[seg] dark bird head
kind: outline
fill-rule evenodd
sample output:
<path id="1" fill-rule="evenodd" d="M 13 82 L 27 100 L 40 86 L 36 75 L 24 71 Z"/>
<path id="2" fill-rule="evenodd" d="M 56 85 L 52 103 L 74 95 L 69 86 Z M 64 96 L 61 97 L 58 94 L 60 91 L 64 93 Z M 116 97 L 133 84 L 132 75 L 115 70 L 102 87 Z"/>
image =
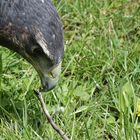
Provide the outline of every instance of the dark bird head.
<path id="1" fill-rule="evenodd" d="M 41 80 L 42 86 L 42 91 L 47 91 L 53 88 L 57 84 L 61 70 L 61 63 L 63 56 L 64 51 L 63 42 L 63 32 L 61 22 L 56 10 L 52 4 L 50 0 L 30 0 L 32 1 L 24 0 L 26 1 L 20 0 L 1 0 L 0 3 L 0 45 L 1 45 L 19 53 L 21 55 L 29 62 L 31 63 L 38 73 Z"/>

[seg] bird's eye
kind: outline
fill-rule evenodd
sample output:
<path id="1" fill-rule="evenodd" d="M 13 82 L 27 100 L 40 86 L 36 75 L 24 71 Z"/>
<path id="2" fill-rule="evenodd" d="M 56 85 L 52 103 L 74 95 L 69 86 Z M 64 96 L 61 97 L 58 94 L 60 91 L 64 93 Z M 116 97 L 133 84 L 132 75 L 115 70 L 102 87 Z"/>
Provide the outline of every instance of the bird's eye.
<path id="1" fill-rule="evenodd" d="M 32 51 L 33 54 L 36 55 L 43 54 L 43 52 L 42 48 L 36 47 L 34 47 Z"/>

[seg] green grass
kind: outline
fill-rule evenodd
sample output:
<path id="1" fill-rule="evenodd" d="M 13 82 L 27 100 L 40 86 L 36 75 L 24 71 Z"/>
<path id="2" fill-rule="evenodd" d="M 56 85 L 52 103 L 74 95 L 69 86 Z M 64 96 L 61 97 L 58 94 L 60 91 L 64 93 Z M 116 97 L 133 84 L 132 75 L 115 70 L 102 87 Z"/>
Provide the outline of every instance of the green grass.
<path id="1" fill-rule="evenodd" d="M 138 116 L 138 104 L 140 104 L 140 49 L 140 8 L 139 4 L 136 0 L 132 1 L 128 0 L 100 0 L 63 0 L 59 3 L 55 0 L 55 4 L 63 21 L 65 36 L 65 55 L 63 63 L 63 69 L 58 86 L 53 90 L 43 95 L 50 112 L 53 116 L 55 122 L 61 126 L 71 138 L 71 140 L 140 140 L 140 119 Z M 24 60 L 18 55 L 4 48 L 0 48 L 0 54 L 2 54 L 2 62 L 0 58 L 0 75 L 2 75 L 0 81 L 0 140 L 59 140 L 60 138 L 47 122 L 40 108 L 38 101 L 32 91 L 40 86 L 39 79 L 34 69 Z M 65 108 L 63 113 L 60 108 Z"/>

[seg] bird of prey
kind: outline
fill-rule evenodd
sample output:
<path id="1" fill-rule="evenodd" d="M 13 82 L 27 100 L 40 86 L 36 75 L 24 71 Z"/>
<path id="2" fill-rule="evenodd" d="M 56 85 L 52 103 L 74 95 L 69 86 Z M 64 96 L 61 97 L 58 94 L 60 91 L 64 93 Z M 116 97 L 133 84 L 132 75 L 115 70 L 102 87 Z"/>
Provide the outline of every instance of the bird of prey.
<path id="1" fill-rule="evenodd" d="M 52 0 L 0 0 L 0 45 L 14 51 L 18 53 L 30 63 L 31 63 L 38 73 L 41 80 L 42 86 L 42 91 L 47 91 L 53 88 L 57 84 L 61 70 L 61 62 L 64 54 L 63 31 L 61 22 L 57 12 L 51 1 Z"/>

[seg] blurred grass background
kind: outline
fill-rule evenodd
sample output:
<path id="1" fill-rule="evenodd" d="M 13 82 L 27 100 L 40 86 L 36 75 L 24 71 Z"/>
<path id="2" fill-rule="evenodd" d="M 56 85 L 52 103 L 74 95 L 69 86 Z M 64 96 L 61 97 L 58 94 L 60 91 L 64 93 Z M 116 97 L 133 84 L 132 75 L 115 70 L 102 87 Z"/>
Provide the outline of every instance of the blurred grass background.
<path id="1" fill-rule="evenodd" d="M 61 17 L 64 26 L 65 46 L 65 53 L 61 77 L 58 86 L 53 90 L 44 95 L 45 100 L 56 123 L 60 125 L 66 132 L 70 136 L 71 140 L 126 140 L 140 140 L 140 80 L 140 2 L 137 0 L 82 0 L 53 0 L 54 3 Z M 37 100 L 32 91 L 40 86 L 40 82 L 37 74 L 30 64 L 29 64 L 18 55 L 4 48 L 0 48 L 0 55 L 1 53 L 0 63 L 0 140 L 59 140 L 60 138 L 47 122 L 41 110 Z"/>

